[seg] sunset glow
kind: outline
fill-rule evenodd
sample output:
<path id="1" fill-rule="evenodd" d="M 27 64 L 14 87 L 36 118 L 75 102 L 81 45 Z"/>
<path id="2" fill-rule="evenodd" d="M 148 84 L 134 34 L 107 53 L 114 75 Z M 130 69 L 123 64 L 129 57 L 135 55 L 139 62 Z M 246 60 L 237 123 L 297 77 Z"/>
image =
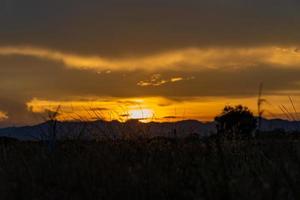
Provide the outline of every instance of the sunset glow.
<path id="1" fill-rule="evenodd" d="M 244 200 L 261 199 L 300 199 L 300 0 L 0 0 L 0 172 L 1 182 L 0 199 L 41 199 L 45 200 L 62 199 L 88 200 L 93 199 L 209 199 Z"/>
<path id="2" fill-rule="evenodd" d="M 298 2 L 290 1 L 269 3 L 258 1 L 188 1 L 169 0 L 157 2 L 142 0 L 129 3 L 123 0 L 107 1 L 76 1 L 68 2 L 55 0 L 39 2 L 31 0 L 25 3 L 21 1 L 0 1 L 0 17 L 3 21 L 0 27 L 0 121 L 0 127 L 34 124 L 39 122 L 41 116 L 60 107 L 58 118 L 62 120 L 95 120 L 99 119 L 125 121 L 129 119 L 150 118 L 154 121 L 176 121 L 186 119 L 193 119 L 210 122 L 227 105 L 242 104 L 249 107 L 253 113 L 257 115 L 257 100 L 260 86 L 262 82 L 262 98 L 268 100 L 263 103 L 264 118 L 287 118 L 281 109 L 283 105 L 290 111 L 300 111 L 300 44 L 298 22 L 300 18 Z M 293 99 L 295 108 L 291 105 L 289 96 Z M 146 109 L 143 115 L 137 110 Z"/>
<path id="3" fill-rule="evenodd" d="M 154 114 L 153 110 L 149 109 L 133 109 L 135 110 L 130 110 L 129 113 L 129 118 L 132 119 L 150 120 L 152 119 L 150 118 L 154 118 Z"/>
<path id="4" fill-rule="evenodd" d="M 230 99 L 221 97 L 217 98 L 213 97 L 203 98 L 200 97 L 188 100 L 184 99 L 179 100 L 175 100 L 159 97 L 145 97 L 143 98 L 122 98 L 92 99 L 80 100 L 56 101 L 33 99 L 27 103 L 27 109 L 36 115 L 36 119 L 42 119 L 41 117 L 47 115 L 48 110 L 49 111 L 55 112 L 59 106 L 59 111 L 58 120 L 86 120 L 90 121 L 99 120 L 114 120 L 125 121 L 131 119 L 138 119 L 144 122 L 155 121 L 163 122 L 164 121 L 174 121 L 190 119 L 196 119 L 202 121 L 211 121 L 222 109 L 226 105 L 237 105 L 241 100 L 237 98 Z M 263 106 L 264 110 L 264 116 L 268 118 L 282 118 L 286 119 L 286 114 L 284 114 L 278 105 L 284 105 L 289 112 L 293 113 L 294 111 L 289 98 L 284 95 L 280 96 L 265 96 L 266 101 Z M 243 105 L 248 106 L 256 116 L 257 114 L 257 98 L 242 98 Z M 294 106 L 299 106 L 295 100 Z"/>

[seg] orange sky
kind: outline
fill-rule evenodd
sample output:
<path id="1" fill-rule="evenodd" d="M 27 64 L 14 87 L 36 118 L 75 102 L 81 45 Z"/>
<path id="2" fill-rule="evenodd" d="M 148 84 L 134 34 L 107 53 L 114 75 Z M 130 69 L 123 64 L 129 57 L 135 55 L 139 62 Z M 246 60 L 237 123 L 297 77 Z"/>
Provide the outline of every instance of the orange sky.
<path id="1" fill-rule="evenodd" d="M 267 100 L 263 106 L 265 110 L 264 116 L 288 118 L 283 112 L 297 112 L 300 108 L 300 66 L 300 13 L 300 2 L 292 0 L 281 1 L 273 0 L 205 0 L 201 1 L 189 0 L 165 0 L 161 1 L 137 0 L 85 0 L 74 0 L 70 1 L 52 0 L 39 1 L 33 0 L 21 1 L 0 1 L 0 127 L 39 123 L 48 110 L 54 111 L 57 107 L 61 106 L 59 118 L 67 120 L 80 118 L 89 120 L 102 117 L 108 120 L 114 119 L 123 120 L 130 118 L 150 118 L 157 121 L 169 121 L 185 119 L 211 120 L 227 105 L 243 104 L 251 109 L 255 115 L 257 111 L 257 97 L 259 84 L 263 82 L 263 97 Z M 289 96 L 293 99 L 296 111 L 292 107 Z"/>
<path id="2" fill-rule="evenodd" d="M 235 99 L 206 97 L 207 98 L 197 98 L 185 101 L 176 102 L 176 101 L 160 97 L 143 97 L 138 98 L 126 98 L 122 99 L 118 98 L 86 100 L 68 101 L 51 101 L 36 99 L 34 99 L 27 103 L 27 108 L 32 112 L 41 114 L 50 111 L 55 112 L 59 108 L 59 120 L 97 120 L 101 119 L 108 120 L 116 120 L 125 121 L 129 119 L 141 119 L 144 121 L 174 121 L 188 119 L 195 119 L 205 121 L 211 121 L 214 117 L 220 113 L 225 105 L 230 105 L 232 106 L 242 104 L 249 107 L 256 116 L 257 114 L 257 98 L 239 98 Z M 295 119 L 298 119 L 298 115 L 295 111 L 292 104 L 297 107 L 297 103 L 291 97 L 292 101 L 287 96 L 265 96 L 266 101 L 262 104 L 262 108 L 264 111 L 264 116 L 268 118 L 281 118 L 292 119 L 285 114 L 293 115 Z"/>

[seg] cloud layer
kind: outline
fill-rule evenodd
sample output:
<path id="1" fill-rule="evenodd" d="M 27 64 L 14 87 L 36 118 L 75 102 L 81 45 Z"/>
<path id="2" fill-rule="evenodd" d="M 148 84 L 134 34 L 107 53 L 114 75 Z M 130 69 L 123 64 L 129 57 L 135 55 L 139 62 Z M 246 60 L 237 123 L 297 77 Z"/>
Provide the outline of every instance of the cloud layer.
<path id="1" fill-rule="evenodd" d="M 10 45 L 29 45 L 52 49 L 62 52 L 72 52 L 76 54 L 97 55 L 112 57 L 119 55 L 146 55 L 193 47 L 202 49 L 209 47 L 221 47 L 282 46 L 296 46 L 300 44 L 299 25 L 300 16 L 299 12 L 300 4 L 297 0 L 254 0 L 250 1 L 238 0 L 161 0 L 150 1 L 146 0 L 100 0 L 68 0 L 64 1 L 56 0 L 47 0 L 40 2 L 33 0 L 22 1 L 16 0 L 0 1 L 0 43 L 5 46 Z"/>
<path id="2" fill-rule="evenodd" d="M 242 48 L 216 48 L 202 49 L 192 48 L 179 50 L 141 57 L 117 58 L 111 59 L 98 56 L 85 56 L 70 54 L 52 50 L 30 47 L 19 47 L 0 47 L 0 55 L 5 56 L 11 56 L 15 55 L 24 56 L 29 56 L 41 59 L 46 59 L 50 61 L 61 62 L 66 66 L 77 69 L 108 70 L 145 70 L 149 71 L 164 70 L 175 70 L 196 71 L 200 71 L 207 68 L 223 68 L 231 70 L 232 69 L 250 67 L 262 65 L 267 65 L 277 67 L 298 67 L 300 64 L 300 53 L 297 47 L 264 47 Z"/>

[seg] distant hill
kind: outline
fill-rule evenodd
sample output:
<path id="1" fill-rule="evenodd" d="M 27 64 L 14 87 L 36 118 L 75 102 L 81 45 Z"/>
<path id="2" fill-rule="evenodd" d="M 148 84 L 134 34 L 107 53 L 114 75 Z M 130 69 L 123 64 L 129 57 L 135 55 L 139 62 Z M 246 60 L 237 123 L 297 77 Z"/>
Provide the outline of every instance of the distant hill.
<path id="1" fill-rule="evenodd" d="M 202 122 L 195 120 L 187 120 L 175 122 L 164 122 L 160 123 L 158 122 L 142 123 L 136 120 L 130 120 L 124 123 L 117 121 L 105 121 L 83 122 L 58 122 L 55 128 L 48 122 L 32 126 L 0 128 L 0 137 L 9 137 L 21 140 L 44 140 L 49 139 L 49 135 L 54 131 L 59 139 L 68 138 L 73 138 L 90 139 L 110 137 L 110 138 L 129 137 L 137 137 L 142 135 L 153 137 L 157 136 L 174 137 L 184 137 L 190 134 L 197 134 L 201 136 L 207 136 L 215 132 L 215 126 L 214 122 Z M 262 119 L 261 130 L 264 131 L 269 131 L 277 129 L 282 129 L 288 132 L 300 130 L 300 121 L 293 121 L 295 122 L 279 119 L 271 119 L 273 120 Z"/>
<path id="2" fill-rule="evenodd" d="M 299 131 L 300 129 L 300 121 L 289 121 L 281 119 L 275 119 L 269 120 L 263 119 L 262 122 L 262 130 L 269 131 L 267 130 L 282 129 L 288 132 L 295 131 Z"/>

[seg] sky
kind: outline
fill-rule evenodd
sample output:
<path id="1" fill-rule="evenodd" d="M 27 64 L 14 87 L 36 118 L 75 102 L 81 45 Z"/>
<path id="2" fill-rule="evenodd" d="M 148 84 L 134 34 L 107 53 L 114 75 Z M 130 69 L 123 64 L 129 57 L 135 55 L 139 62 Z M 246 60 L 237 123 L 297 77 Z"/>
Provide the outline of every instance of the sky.
<path id="1" fill-rule="evenodd" d="M 121 120 L 146 118 L 157 121 L 171 121 L 184 119 L 211 120 L 220 112 L 224 106 L 242 104 L 249 107 L 256 115 L 259 86 L 263 82 L 264 116 L 271 118 L 298 118 L 297 110 L 300 110 L 300 42 L 300 2 L 296 0 L 131 0 L 26 0 L 0 0 L 0 126 L 27 125 L 37 123 L 44 119 L 49 111 L 55 111 L 59 108 L 59 118 L 63 120 L 84 119 L 92 120 L 102 118 L 109 120 Z"/>

